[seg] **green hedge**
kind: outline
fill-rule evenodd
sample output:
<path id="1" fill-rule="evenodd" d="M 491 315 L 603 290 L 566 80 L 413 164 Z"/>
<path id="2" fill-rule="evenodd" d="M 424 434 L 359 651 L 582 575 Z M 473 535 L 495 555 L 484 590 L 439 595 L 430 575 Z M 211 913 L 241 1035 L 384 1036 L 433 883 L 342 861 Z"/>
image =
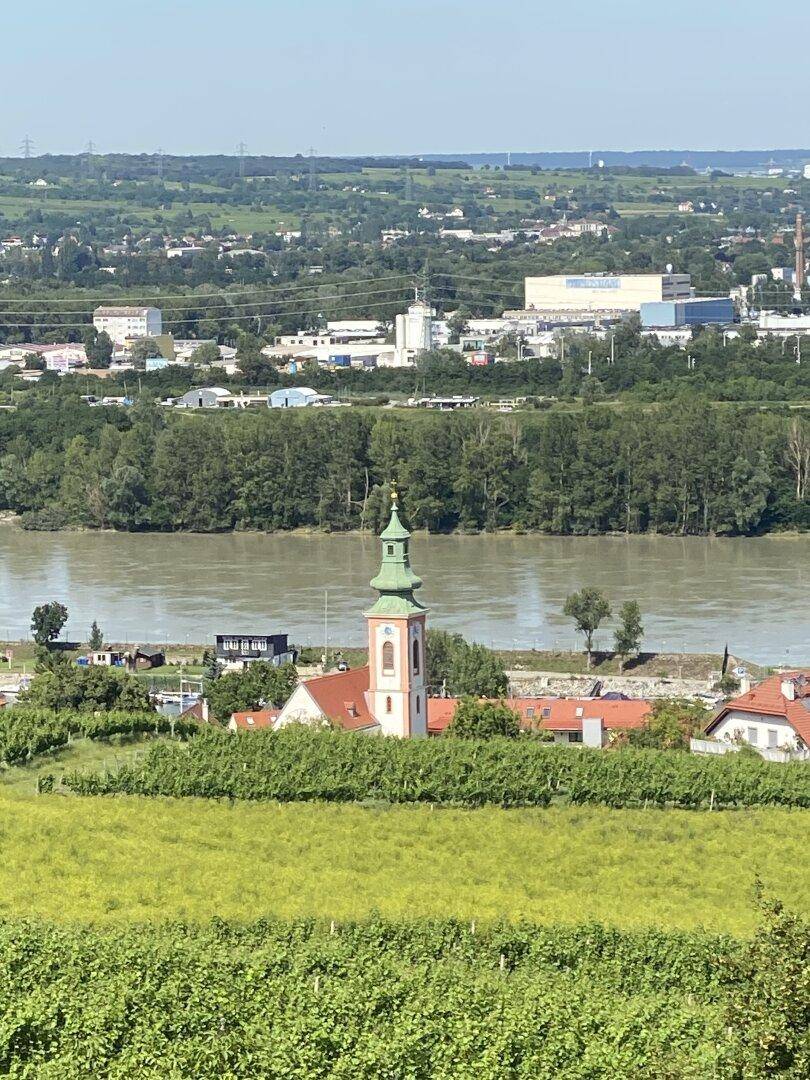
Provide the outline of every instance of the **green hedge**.
<path id="1" fill-rule="evenodd" d="M 8 765 L 25 762 L 37 755 L 64 747 L 75 737 L 102 738 L 120 734 L 135 735 L 151 732 L 164 733 L 172 730 L 172 722 L 170 718 L 154 712 L 101 711 L 96 713 L 61 710 L 57 711 L 19 705 L 0 710 L 0 761 Z M 197 730 L 198 722 L 174 719 L 175 734 L 186 736 Z"/>
<path id="2" fill-rule="evenodd" d="M 546 805 L 557 799 L 579 804 L 596 803 L 614 807 L 669 806 L 696 808 L 770 805 L 810 807 L 810 770 L 805 763 L 775 764 L 740 755 L 701 757 L 675 752 L 628 749 L 615 752 L 552 746 L 530 739 L 495 739 L 488 741 L 436 739 L 410 741 L 317 731 L 295 726 L 276 732 L 254 732 L 237 736 L 206 730 L 187 745 L 154 744 L 139 762 L 106 773 L 66 775 L 64 783 L 79 794 L 126 794 L 239 798 L 244 799 L 417 802 L 470 806 L 493 804 L 508 806 Z"/>

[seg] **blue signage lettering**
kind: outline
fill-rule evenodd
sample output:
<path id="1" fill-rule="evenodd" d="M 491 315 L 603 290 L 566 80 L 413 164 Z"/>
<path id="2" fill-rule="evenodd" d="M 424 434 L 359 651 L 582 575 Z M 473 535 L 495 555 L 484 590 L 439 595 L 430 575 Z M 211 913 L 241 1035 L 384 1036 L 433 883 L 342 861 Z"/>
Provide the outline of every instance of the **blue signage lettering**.
<path id="1" fill-rule="evenodd" d="M 614 289 L 621 289 L 621 280 L 617 277 L 573 277 L 571 278 L 566 278 L 566 288 Z"/>

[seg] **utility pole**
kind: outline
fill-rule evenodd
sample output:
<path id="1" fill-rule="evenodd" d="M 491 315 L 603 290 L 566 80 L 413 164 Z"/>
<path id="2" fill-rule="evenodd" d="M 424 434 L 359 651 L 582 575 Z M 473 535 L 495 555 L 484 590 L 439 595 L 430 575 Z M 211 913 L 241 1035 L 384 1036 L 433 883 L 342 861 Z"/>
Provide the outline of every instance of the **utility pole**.
<path id="1" fill-rule="evenodd" d="M 805 266 L 803 220 L 803 216 L 800 212 L 796 214 L 795 233 L 795 277 L 793 298 L 797 303 L 801 304 L 802 298 L 802 290 L 805 283 L 805 277 L 806 271 Z"/>
<path id="2" fill-rule="evenodd" d="M 93 158 L 95 151 L 95 146 L 91 138 L 88 142 L 86 148 L 86 165 L 88 178 L 93 176 Z"/>
<path id="3" fill-rule="evenodd" d="M 593 351 L 589 350 L 588 355 L 588 366 L 587 371 L 589 378 L 592 374 L 592 352 Z"/>
<path id="4" fill-rule="evenodd" d="M 245 175 L 245 156 L 247 149 L 247 147 L 244 141 L 240 141 L 237 147 L 237 152 L 239 159 L 239 165 L 238 170 L 240 179 L 243 179 Z"/>
<path id="5" fill-rule="evenodd" d="M 32 155 L 32 150 L 35 144 L 29 135 L 25 135 L 20 146 L 21 151 L 24 159 L 30 159 Z"/>
<path id="6" fill-rule="evenodd" d="M 315 152 L 314 148 L 311 146 L 308 151 L 309 162 L 308 185 L 308 191 L 311 193 L 316 191 L 316 183 L 315 160 L 314 156 Z"/>
<path id="7" fill-rule="evenodd" d="M 796 359 L 796 364 L 799 365 L 801 364 L 801 336 L 797 334 Z"/>
<path id="8" fill-rule="evenodd" d="M 612 367 L 615 363 L 615 335 L 611 332 L 610 339 L 610 363 Z"/>

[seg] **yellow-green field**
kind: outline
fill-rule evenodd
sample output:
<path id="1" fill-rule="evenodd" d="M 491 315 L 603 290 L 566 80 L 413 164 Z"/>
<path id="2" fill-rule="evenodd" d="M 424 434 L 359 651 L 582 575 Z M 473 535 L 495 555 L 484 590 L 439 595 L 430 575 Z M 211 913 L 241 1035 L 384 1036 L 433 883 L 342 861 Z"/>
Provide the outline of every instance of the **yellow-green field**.
<path id="1" fill-rule="evenodd" d="M 262 914 L 359 918 L 376 911 L 390 917 L 525 918 L 540 922 L 580 923 L 591 919 L 626 927 L 652 924 L 665 928 L 704 927 L 736 933 L 748 933 L 754 925 L 753 890 L 755 878 L 796 910 L 810 910 L 810 868 L 806 859 L 810 814 L 776 809 L 714 814 L 672 811 L 624 811 L 596 808 L 508 811 L 492 808 L 471 811 L 305 804 L 235 804 L 195 800 L 34 796 L 7 784 L 0 789 L 0 916 L 36 915 L 51 919 L 100 921 L 229 918 L 252 919 Z"/>

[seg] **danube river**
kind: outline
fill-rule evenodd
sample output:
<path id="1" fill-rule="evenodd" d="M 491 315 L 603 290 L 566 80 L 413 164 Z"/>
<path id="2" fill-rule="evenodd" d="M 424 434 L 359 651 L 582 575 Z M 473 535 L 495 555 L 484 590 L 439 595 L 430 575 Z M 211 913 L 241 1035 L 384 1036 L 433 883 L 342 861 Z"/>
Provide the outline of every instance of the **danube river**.
<path id="1" fill-rule="evenodd" d="M 646 647 L 677 651 L 722 651 L 726 641 L 736 654 L 767 663 L 810 661 L 810 537 L 719 539 L 645 537 L 557 538 L 533 536 L 416 536 L 412 542 L 412 562 L 425 583 L 419 597 L 430 607 L 430 624 L 462 632 L 469 638 L 502 647 L 572 647 L 576 637 L 561 611 L 566 594 L 588 583 L 603 588 L 616 608 L 625 599 L 638 599 L 644 615 Z M 91 533 L 34 533 L 0 527 L 0 638 L 18 639 L 27 635 L 33 606 L 56 599 L 69 607 L 68 637 L 81 640 L 95 618 L 109 640 L 190 643 L 211 641 L 215 633 L 288 632 L 292 642 L 322 644 L 326 605 L 330 645 L 360 644 L 364 633 L 362 612 L 373 596 L 368 584 L 379 562 L 379 543 L 372 536 L 227 534 L 222 536 Z M 596 644 L 610 645 L 611 632 L 599 633 Z"/>

